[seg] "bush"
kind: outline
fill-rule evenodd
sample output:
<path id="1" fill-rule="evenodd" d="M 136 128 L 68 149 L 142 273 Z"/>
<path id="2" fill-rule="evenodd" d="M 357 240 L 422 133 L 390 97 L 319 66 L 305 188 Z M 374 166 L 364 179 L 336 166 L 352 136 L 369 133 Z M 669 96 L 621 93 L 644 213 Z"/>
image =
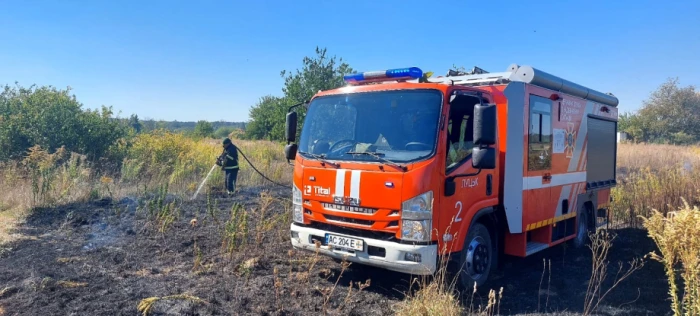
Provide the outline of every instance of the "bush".
<path id="1" fill-rule="evenodd" d="M 181 134 L 162 130 L 157 130 L 151 133 L 143 133 L 138 135 L 132 140 L 125 160 L 122 167 L 122 181 L 166 181 L 170 184 L 185 184 L 187 178 L 207 172 L 214 163 L 219 151 L 213 146 L 207 144 L 203 141 L 198 142 Z"/>
<path id="2" fill-rule="evenodd" d="M 193 134 L 198 137 L 211 137 L 214 131 L 213 125 L 209 122 L 202 120 L 201 120 L 196 123 Z"/>
<path id="3" fill-rule="evenodd" d="M 700 210 L 697 206 L 692 207 L 684 201 L 684 207 L 677 211 L 664 215 L 660 212 L 655 210 L 651 216 L 644 218 L 644 226 L 648 231 L 649 236 L 655 241 L 661 254 L 652 253 L 651 257 L 663 264 L 669 281 L 669 291 L 672 302 L 672 309 L 675 315 L 700 315 Z M 679 291 L 678 280 L 679 275 L 683 281 L 683 291 Z"/>
<path id="4" fill-rule="evenodd" d="M 69 95 L 70 89 L 60 90 L 50 86 L 25 88 L 20 86 L 12 87 L 6 85 L 0 96 L 0 149 L 0 161 L 6 161 L 10 159 L 20 159 L 30 147 L 37 145 L 49 151 L 54 151 L 63 146 L 68 151 L 87 155 L 91 159 L 103 156 L 116 141 L 126 135 L 126 126 L 111 118 L 113 113 L 111 107 L 103 107 L 99 110 L 82 110 L 82 104 L 77 101 L 74 95 Z"/>

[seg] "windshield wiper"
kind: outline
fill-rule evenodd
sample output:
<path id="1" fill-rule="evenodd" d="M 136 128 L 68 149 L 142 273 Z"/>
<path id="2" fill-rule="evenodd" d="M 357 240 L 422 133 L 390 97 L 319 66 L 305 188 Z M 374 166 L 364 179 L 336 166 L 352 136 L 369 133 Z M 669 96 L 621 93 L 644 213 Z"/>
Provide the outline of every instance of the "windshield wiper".
<path id="1" fill-rule="evenodd" d="M 402 171 L 406 171 L 407 169 L 406 167 L 402 165 L 382 157 L 384 155 L 383 153 L 375 152 L 348 152 L 345 154 L 356 155 L 368 155 L 380 160 L 388 164 L 398 168 L 402 170 Z"/>
<path id="2" fill-rule="evenodd" d="M 340 166 L 337 164 L 332 162 L 325 159 L 325 154 L 320 155 L 306 152 L 302 152 L 300 151 L 299 153 L 307 155 L 320 161 L 324 163 L 326 163 L 335 167 L 337 168 Z"/>

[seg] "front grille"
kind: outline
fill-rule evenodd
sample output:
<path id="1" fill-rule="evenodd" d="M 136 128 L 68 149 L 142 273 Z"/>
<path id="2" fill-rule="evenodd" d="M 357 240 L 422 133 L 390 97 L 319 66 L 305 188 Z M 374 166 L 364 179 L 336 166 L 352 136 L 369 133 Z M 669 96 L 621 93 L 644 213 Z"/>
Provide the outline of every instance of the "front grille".
<path id="1" fill-rule="evenodd" d="M 321 204 L 324 209 L 335 211 L 340 211 L 354 213 L 368 214 L 370 215 L 375 214 L 378 210 L 376 209 L 363 207 L 344 205 L 330 203 L 322 202 Z"/>
<path id="2" fill-rule="evenodd" d="M 353 224 L 363 225 L 368 226 L 372 226 L 374 223 L 374 221 L 358 219 L 343 217 L 335 216 L 326 214 L 322 215 L 328 220 L 330 221 L 334 221 Z"/>

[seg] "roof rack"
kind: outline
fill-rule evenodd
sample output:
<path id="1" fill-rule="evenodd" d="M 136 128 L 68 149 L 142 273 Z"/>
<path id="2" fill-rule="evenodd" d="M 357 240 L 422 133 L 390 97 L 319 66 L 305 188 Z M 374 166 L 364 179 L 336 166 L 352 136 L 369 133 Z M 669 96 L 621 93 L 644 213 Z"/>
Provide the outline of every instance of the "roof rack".
<path id="1" fill-rule="evenodd" d="M 513 74 L 509 72 L 503 72 L 499 73 L 490 73 L 469 75 L 465 75 L 429 78 L 429 81 L 435 83 L 442 83 L 458 85 L 464 85 L 473 86 L 478 85 L 501 84 L 507 83 L 511 81 L 509 77 Z"/>
<path id="2" fill-rule="evenodd" d="M 431 77 L 428 81 L 436 83 L 444 83 L 457 85 L 476 86 L 482 85 L 505 84 L 511 81 L 511 77 L 519 67 L 517 64 L 511 64 L 505 72 L 491 73 L 479 67 L 475 67 L 469 72 L 462 72 L 451 70 L 449 71 L 447 76 Z"/>
<path id="3" fill-rule="evenodd" d="M 511 64 L 505 72 L 493 73 L 487 73 L 482 68 L 475 67 L 470 74 L 450 76 L 456 72 L 450 71 L 447 76 L 431 77 L 429 81 L 435 83 L 442 83 L 455 85 L 474 86 L 501 84 L 506 84 L 514 81 L 523 82 L 544 88 L 562 92 L 574 96 L 604 104 L 615 107 L 619 104 L 619 100 L 611 93 L 603 93 L 572 82 L 545 72 L 530 66 L 520 66 L 516 64 Z"/>

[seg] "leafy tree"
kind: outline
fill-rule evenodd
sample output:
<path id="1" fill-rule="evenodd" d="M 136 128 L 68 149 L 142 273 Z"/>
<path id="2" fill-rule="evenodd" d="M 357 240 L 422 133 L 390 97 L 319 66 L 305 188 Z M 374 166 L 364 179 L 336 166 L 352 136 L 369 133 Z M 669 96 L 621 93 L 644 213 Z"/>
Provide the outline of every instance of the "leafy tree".
<path id="1" fill-rule="evenodd" d="M 126 134 L 126 130 L 123 124 L 112 118 L 112 108 L 103 106 L 100 110 L 82 110 L 82 104 L 78 102 L 74 95 L 70 95 L 70 88 L 61 91 L 51 86 L 37 87 L 33 85 L 27 88 L 18 85 L 11 87 L 6 85 L 0 95 L 0 160 L 19 158 L 25 155 L 27 149 L 35 145 L 53 151 L 65 145 L 66 150 L 86 154 L 91 159 L 103 156 L 109 147 Z"/>
<path id="2" fill-rule="evenodd" d="M 209 122 L 204 120 L 201 120 L 196 123 L 194 130 L 194 134 L 195 136 L 204 137 L 211 137 L 214 131 L 213 125 Z"/>
<path id="3" fill-rule="evenodd" d="M 288 108 L 286 100 L 283 98 L 268 95 L 261 98 L 257 104 L 250 109 L 249 114 L 251 120 L 247 126 L 245 134 L 247 138 L 252 139 L 283 140 L 284 136 L 284 128 L 286 120 L 286 112 Z"/>
<path id="4" fill-rule="evenodd" d="M 285 80 L 282 97 L 265 96 L 255 105 L 251 108 L 250 113 L 251 120 L 250 125 L 246 127 L 247 138 L 257 139 L 266 138 L 272 140 L 283 140 L 287 108 L 296 103 L 310 100 L 318 91 L 333 89 L 345 85 L 343 76 L 353 72 L 352 68 L 340 58 L 327 56 L 327 49 L 316 47 L 316 57 L 303 57 L 303 67 L 293 72 L 284 70 L 280 74 Z M 305 107 L 298 107 L 298 132 L 302 128 L 305 115 Z"/>
<path id="5" fill-rule="evenodd" d="M 694 86 L 678 87 L 678 78 L 671 78 L 659 86 L 657 90 L 651 93 L 650 97 L 644 101 L 642 106 L 637 113 L 626 113 L 620 116 L 619 129 L 628 133 L 635 141 L 654 142 L 669 142 L 679 144 L 687 144 L 696 142 L 700 140 L 700 94 Z"/>
<path id="6" fill-rule="evenodd" d="M 142 129 L 142 125 L 140 121 L 139 120 L 138 115 L 134 114 L 132 114 L 129 119 L 129 126 L 134 129 L 134 130 L 136 133 L 140 133 Z"/>
<path id="7" fill-rule="evenodd" d="M 77 151 L 85 153 L 88 157 L 97 158 L 103 157 L 108 151 L 118 140 L 126 136 L 127 131 L 122 124 L 112 119 L 113 111 L 112 107 L 103 106 L 98 110 L 87 110 L 77 117 L 79 118 L 78 124 L 82 136 L 78 138 L 79 146 Z"/>

